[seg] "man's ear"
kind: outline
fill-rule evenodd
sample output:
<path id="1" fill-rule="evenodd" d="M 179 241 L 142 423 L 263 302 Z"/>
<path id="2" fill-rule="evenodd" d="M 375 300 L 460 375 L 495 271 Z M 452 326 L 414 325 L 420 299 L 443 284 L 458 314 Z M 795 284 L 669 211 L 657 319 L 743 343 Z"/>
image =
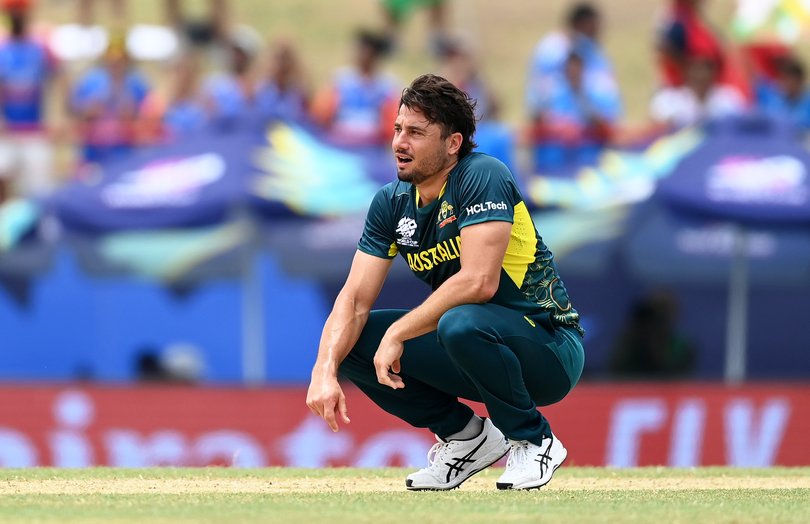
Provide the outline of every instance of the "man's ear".
<path id="1" fill-rule="evenodd" d="M 457 132 L 451 134 L 447 137 L 448 143 L 448 154 L 452 155 L 457 154 L 460 149 L 463 142 L 463 137 L 461 133 Z"/>

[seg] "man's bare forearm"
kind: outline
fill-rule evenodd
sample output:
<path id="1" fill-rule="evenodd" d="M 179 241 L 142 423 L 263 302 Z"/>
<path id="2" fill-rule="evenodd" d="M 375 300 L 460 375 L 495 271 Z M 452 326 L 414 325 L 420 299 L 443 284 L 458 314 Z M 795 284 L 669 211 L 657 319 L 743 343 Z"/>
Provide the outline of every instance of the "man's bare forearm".
<path id="1" fill-rule="evenodd" d="M 488 301 L 492 296 L 497 288 L 497 282 L 493 283 L 480 276 L 467 275 L 462 271 L 452 276 L 438 288 L 419 306 L 408 313 L 390 326 L 387 334 L 403 341 L 411 339 L 435 330 L 442 315 L 451 309 L 464 304 L 481 303 Z"/>
<path id="2" fill-rule="evenodd" d="M 341 293 L 338 297 L 322 331 L 318 354 L 312 373 L 313 378 L 333 378 L 337 376 L 338 367 L 348 354 L 357 341 L 368 319 L 369 311 L 366 307 L 359 307 L 355 300 Z"/>

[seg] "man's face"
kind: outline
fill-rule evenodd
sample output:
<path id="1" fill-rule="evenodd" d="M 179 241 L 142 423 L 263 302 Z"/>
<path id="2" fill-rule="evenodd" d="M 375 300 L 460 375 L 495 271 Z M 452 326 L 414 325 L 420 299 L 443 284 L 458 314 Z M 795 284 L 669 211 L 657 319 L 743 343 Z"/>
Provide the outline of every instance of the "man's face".
<path id="1" fill-rule="evenodd" d="M 397 167 L 397 175 L 399 180 L 417 185 L 421 183 L 440 172 L 453 162 L 454 157 L 449 150 L 452 135 L 442 139 L 442 127 L 438 124 L 429 122 L 419 109 L 411 109 L 403 105 L 400 109 L 394 127 L 394 133 L 392 145 Z"/>
<path id="2" fill-rule="evenodd" d="M 687 65 L 686 76 L 686 84 L 694 90 L 698 92 L 703 92 L 711 88 L 715 83 L 717 75 L 717 67 L 714 62 L 709 59 L 699 58 L 695 58 Z"/>
<path id="3" fill-rule="evenodd" d="M 593 40 L 598 40 L 600 31 L 600 21 L 598 16 L 592 16 L 581 21 L 576 25 L 575 30 Z"/>
<path id="4" fill-rule="evenodd" d="M 373 47 L 367 44 L 359 43 L 356 49 L 356 56 L 355 54 L 356 65 L 359 70 L 365 73 L 371 73 L 376 70 L 379 56 Z"/>
<path id="5" fill-rule="evenodd" d="M 800 96 L 804 89 L 804 84 L 803 80 L 800 76 L 788 73 L 780 73 L 776 81 L 780 91 L 790 98 L 796 98 Z"/>

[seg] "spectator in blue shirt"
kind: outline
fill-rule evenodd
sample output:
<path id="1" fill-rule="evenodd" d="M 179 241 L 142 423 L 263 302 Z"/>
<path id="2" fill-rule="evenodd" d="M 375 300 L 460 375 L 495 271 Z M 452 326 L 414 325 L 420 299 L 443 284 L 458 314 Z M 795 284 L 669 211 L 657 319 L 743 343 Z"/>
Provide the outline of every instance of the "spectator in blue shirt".
<path id="1" fill-rule="evenodd" d="M 253 110 L 255 84 L 252 74 L 252 68 L 256 51 L 256 43 L 245 33 L 233 33 L 229 38 L 226 45 L 228 57 L 225 71 L 215 73 L 207 78 L 203 83 L 202 92 L 207 111 L 213 125 L 222 130 L 228 130 L 244 124 L 250 120 L 253 115 Z"/>
<path id="2" fill-rule="evenodd" d="M 209 118 L 200 90 L 200 64 L 196 53 L 189 51 L 166 64 L 168 78 L 168 89 L 164 92 L 152 89 L 142 104 L 139 112 L 140 122 L 139 126 L 141 140 L 145 143 L 155 143 L 188 139 L 208 126 Z"/>
<path id="3" fill-rule="evenodd" d="M 263 122 L 274 121 L 296 122 L 300 123 L 306 121 L 311 96 L 302 65 L 293 44 L 289 40 L 281 39 L 274 43 L 269 52 L 270 61 L 264 78 L 259 83 L 256 90 L 255 101 L 257 110 L 261 116 Z"/>
<path id="4" fill-rule="evenodd" d="M 772 83 L 762 79 L 758 84 L 756 90 L 756 104 L 764 113 L 793 123 L 803 131 L 810 129 L 810 93 L 806 86 L 806 73 L 803 64 L 797 58 L 789 57 L 781 60 L 778 65 L 776 79 Z"/>
<path id="5" fill-rule="evenodd" d="M 571 53 L 566 60 L 562 79 L 549 85 L 543 96 L 538 97 L 533 108 L 533 138 L 535 145 L 535 167 L 544 170 L 551 170 L 593 162 L 600 149 L 609 141 L 614 127 L 620 115 L 620 109 L 612 95 L 585 81 L 584 61 L 577 53 Z"/>
<path id="6" fill-rule="evenodd" d="M 80 77 L 74 86 L 71 94 L 70 107 L 79 123 L 79 133 L 82 143 L 82 158 L 84 162 L 93 163 L 122 156 L 131 151 L 138 141 L 137 123 L 140 109 L 149 91 L 149 86 L 144 76 L 136 69 L 127 53 L 123 38 L 115 36 L 111 42 L 100 64 L 90 70 Z"/>
<path id="7" fill-rule="evenodd" d="M 29 34 L 29 11 L 26 3 L 16 3 L 5 6 L 5 14 L 9 22 L 10 34 L 0 44 L 0 112 L 2 116 L 2 128 L 0 132 L 0 203 L 12 192 L 11 186 L 16 186 L 21 194 L 28 196 L 38 196 L 46 194 L 53 187 L 53 150 L 45 123 L 45 102 L 48 89 L 57 77 L 57 62 L 44 45 Z"/>
<path id="8" fill-rule="evenodd" d="M 532 128 L 530 134 L 537 146 L 535 150 L 535 167 L 541 169 L 559 169 L 571 164 L 590 162 L 606 139 L 604 124 L 613 124 L 622 113 L 620 94 L 611 63 L 600 46 L 601 18 L 599 11 L 590 3 L 584 2 L 571 7 L 566 17 L 566 29 L 549 34 L 538 43 L 531 62 L 526 93 L 526 101 Z M 563 134 L 549 141 L 549 131 L 552 127 Z"/>
<path id="9" fill-rule="evenodd" d="M 611 63 L 599 44 L 599 37 L 601 30 L 601 17 L 597 9 L 588 3 L 581 3 L 574 6 L 568 13 L 566 19 L 566 30 L 553 32 L 542 39 L 536 46 L 529 70 L 526 100 L 530 113 L 534 114 L 545 93 L 557 83 L 565 82 L 565 70 L 567 60 L 573 53 L 581 59 L 584 83 L 602 92 L 602 96 L 620 111 L 621 105 L 618 86 Z"/>
<path id="10" fill-rule="evenodd" d="M 379 146 L 390 142 L 393 122 L 395 118 L 400 95 L 400 89 L 397 81 L 391 76 L 381 71 L 381 63 L 388 51 L 388 43 L 381 35 L 362 29 L 356 35 L 356 42 L 354 62 L 351 66 L 338 70 L 329 86 L 320 92 L 313 102 L 312 114 L 316 122 L 323 127 L 332 142 L 345 145 L 358 146 Z"/>
<path id="11" fill-rule="evenodd" d="M 441 54 L 440 74 L 462 90 L 475 101 L 476 135 L 477 150 L 495 157 L 505 163 L 513 173 L 517 171 L 514 155 L 515 143 L 514 134 L 510 128 L 499 120 L 499 103 L 482 74 L 473 49 L 470 44 L 460 39 L 447 39 Z"/>

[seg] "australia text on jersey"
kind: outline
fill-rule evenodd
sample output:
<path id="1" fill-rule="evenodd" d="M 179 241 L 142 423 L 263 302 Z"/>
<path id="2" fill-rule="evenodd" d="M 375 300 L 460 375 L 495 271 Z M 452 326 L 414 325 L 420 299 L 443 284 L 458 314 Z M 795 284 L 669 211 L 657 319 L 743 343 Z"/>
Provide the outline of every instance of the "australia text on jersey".
<path id="1" fill-rule="evenodd" d="M 409 267 L 415 272 L 427 271 L 432 269 L 440 264 L 460 257 L 460 235 L 456 237 L 440 242 L 435 246 L 419 252 L 406 254 Z"/>

